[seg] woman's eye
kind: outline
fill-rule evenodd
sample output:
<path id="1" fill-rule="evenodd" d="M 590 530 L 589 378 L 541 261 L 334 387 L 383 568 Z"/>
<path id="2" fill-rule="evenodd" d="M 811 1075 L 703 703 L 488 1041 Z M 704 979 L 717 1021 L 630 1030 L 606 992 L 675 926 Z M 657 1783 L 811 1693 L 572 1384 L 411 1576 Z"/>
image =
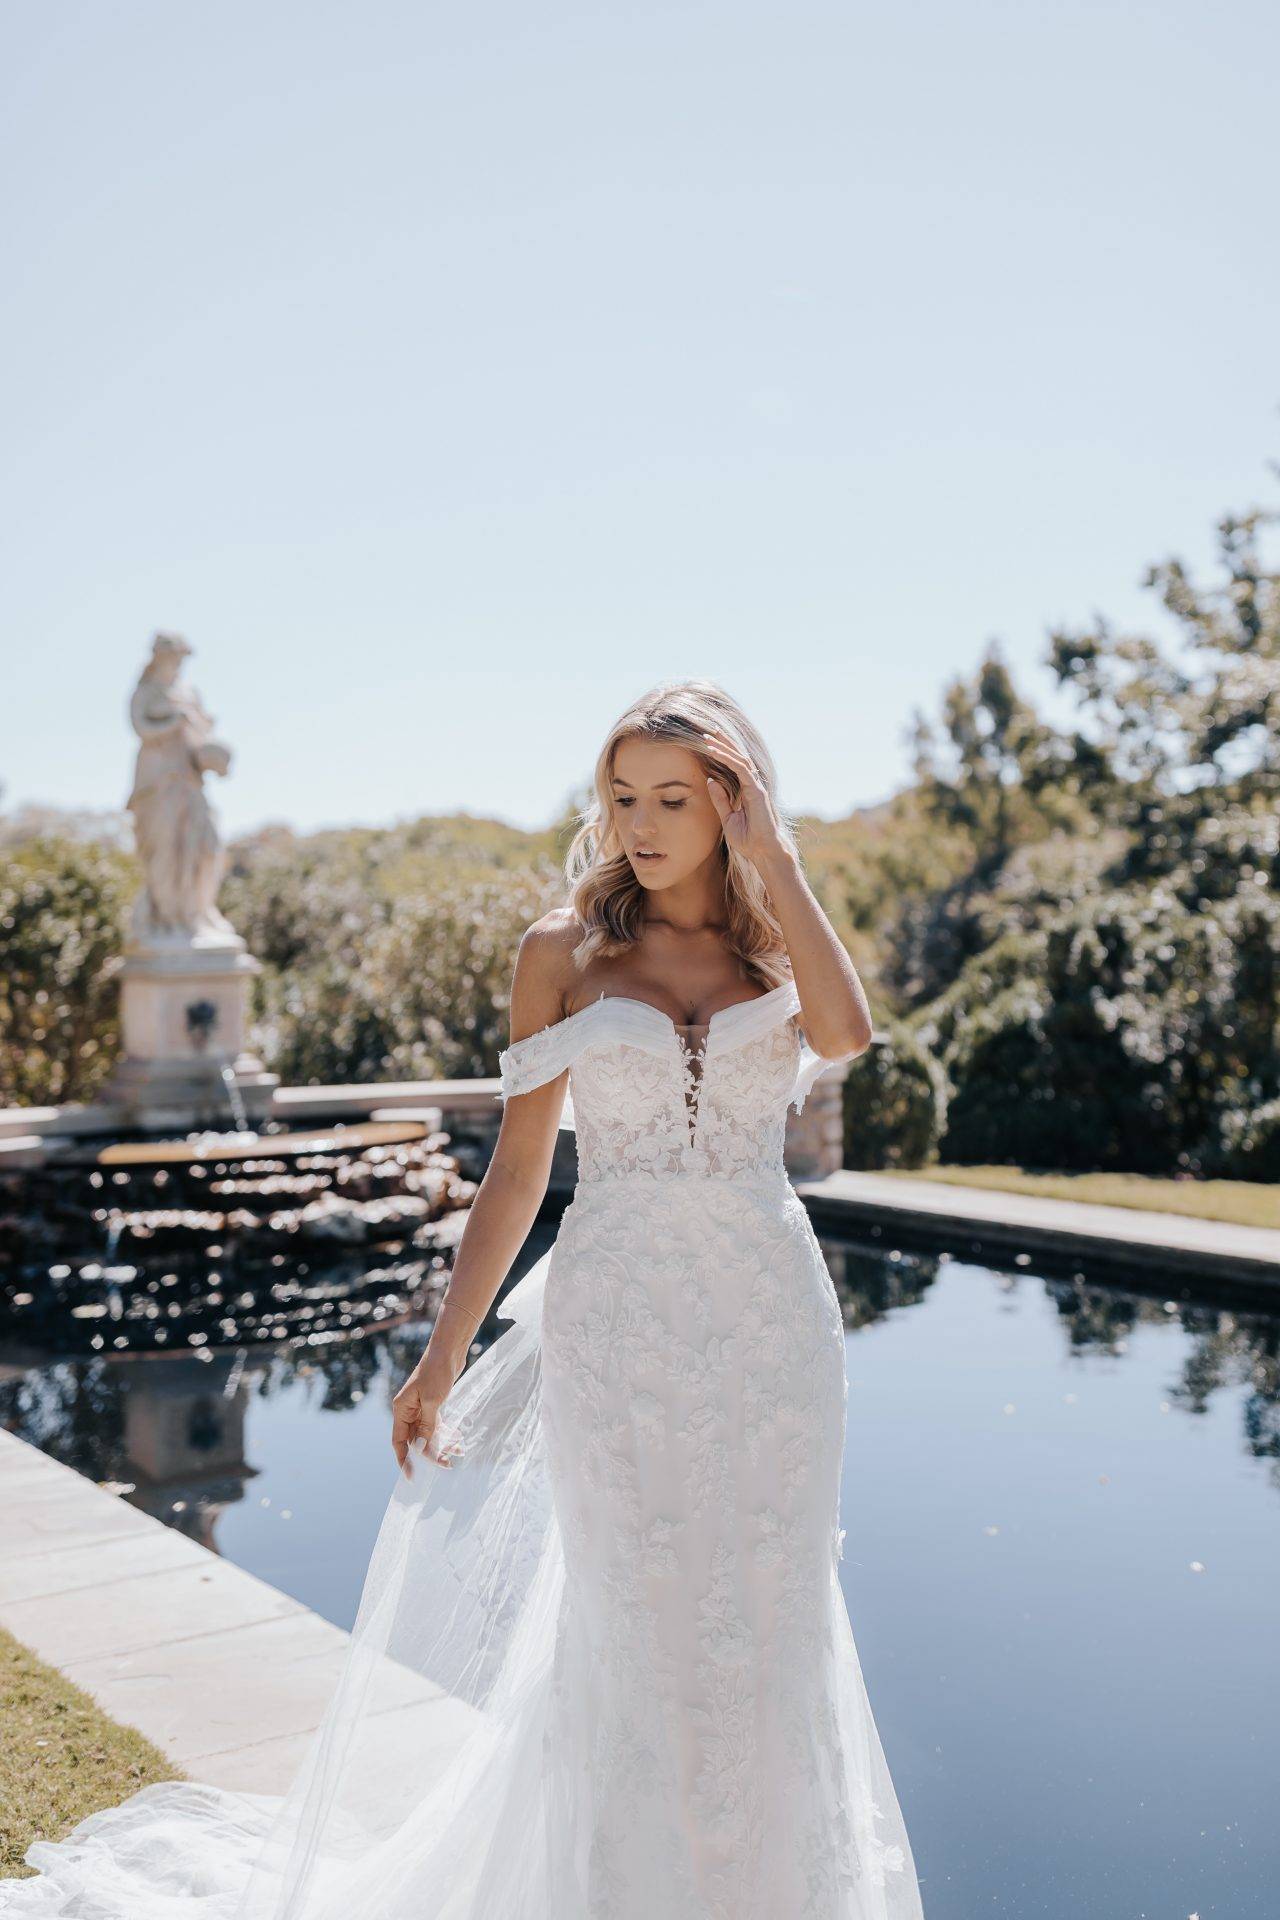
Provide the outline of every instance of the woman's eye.
<path id="1" fill-rule="evenodd" d="M 686 803 L 684 799 L 673 800 L 663 801 L 663 806 L 673 810 L 681 809 Z"/>
<path id="2" fill-rule="evenodd" d="M 631 798 L 623 796 L 615 796 L 615 806 L 622 808 L 628 807 L 634 803 Z"/>

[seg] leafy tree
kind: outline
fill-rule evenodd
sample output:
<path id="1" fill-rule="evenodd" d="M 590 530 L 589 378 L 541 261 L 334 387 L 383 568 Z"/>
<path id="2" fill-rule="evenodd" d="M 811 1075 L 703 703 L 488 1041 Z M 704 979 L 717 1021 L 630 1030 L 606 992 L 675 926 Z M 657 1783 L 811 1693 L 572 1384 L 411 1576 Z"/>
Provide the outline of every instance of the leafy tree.
<path id="1" fill-rule="evenodd" d="M 847 1150 L 852 1164 L 926 1164 L 932 1155 L 1070 1168 L 1211 1171 L 1264 1180 L 1280 1177 L 1280 579 L 1263 550 L 1279 515 L 1258 508 L 1220 521 L 1215 574 L 1202 584 L 1176 558 L 1149 568 L 1144 580 L 1173 624 L 1175 644 L 1096 621 L 1086 631 L 1051 631 L 1047 664 L 1079 709 L 1072 727 L 1051 727 L 1018 688 L 996 645 L 943 690 L 936 717 L 912 720 L 913 784 L 844 820 L 798 822 L 809 877 L 868 984 L 884 1041 L 847 1081 Z M 584 795 L 575 791 L 542 834 L 465 813 L 304 836 L 277 825 L 234 842 L 221 903 L 264 965 L 255 986 L 253 1041 L 287 1082 L 492 1074 L 505 1034 L 510 968 L 521 929 L 562 895 L 558 866 Z M 137 881 L 119 816 L 66 816 L 33 808 L 2 820 L 0 1067 L 10 1101 L 90 1098 L 115 1046 L 113 970 L 125 905 Z"/>
<path id="2" fill-rule="evenodd" d="M 1280 571 L 1263 563 L 1263 530 L 1280 523 L 1280 513 L 1256 508 L 1218 523 L 1218 550 L 1223 578 L 1207 586 L 1197 585 L 1177 558 L 1149 567 L 1144 577 L 1180 630 L 1183 657 L 1175 660 L 1154 638 L 1117 633 L 1101 619 L 1087 632 L 1054 631 L 1048 661 L 1060 684 L 1073 692 L 1086 714 L 1093 750 L 1107 775 L 1094 788 L 1107 816 L 1125 828 L 1128 849 L 1114 876 L 1119 880 L 1173 876 L 1187 901 L 1228 898 L 1240 884 L 1276 886 L 1280 879 L 1276 824 L 1280 795 Z"/>
<path id="3" fill-rule="evenodd" d="M 101 843 L 43 835 L 5 847 L 0 872 L 0 1103 L 20 1105 L 54 1104 L 91 1099 L 111 1069 L 118 1046 L 116 967 L 121 950 L 127 911 L 138 880 L 130 857 Z"/>
<path id="4" fill-rule="evenodd" d="M 1051 729 L 1018 693 L 998 647 L 990 646 L 972 681 L 956 678 L 943 692 L 941 733 L 917 710 L 911 731 L 916 782 L 927 811 L 937 820 L 964 831 L 972 847 L 977 875 L 989 875 L 999 869 L 1018 844 L 1051 828 L 1080 822 L 1080 809 L 1073 804 L 1078 782 L 1074 745 Z"/>
<path id="5" fill-rule="evenodd" d="M 940 1064 L 906 1024 L 891 1020 L 884 1026 L 880 1040 L 847 1076 L 844 1087 L 844 1166 L 851 1168 L 922 1168 L 935 1161 L 946 1120 L 948 1082 Z"/>
<path id="6" fill-rule="evenodd" d="M 1244 1138 L 1247 1117 L 1280 1092 L 1280 903 L 1248 897 L 1213 915 L 1189 910 L 1165 883 L 1076 902 L 1032 931 L 1006 933 L 966 967 L 951 989 L 912 1023 L 922 1045 L 942 1062 L 953 1088 L 941 1151 L 945 1159 L 1081 1170 L 1100 1167 L 1146 1172 L 1220 1167 L 1231 1140 Z"/>

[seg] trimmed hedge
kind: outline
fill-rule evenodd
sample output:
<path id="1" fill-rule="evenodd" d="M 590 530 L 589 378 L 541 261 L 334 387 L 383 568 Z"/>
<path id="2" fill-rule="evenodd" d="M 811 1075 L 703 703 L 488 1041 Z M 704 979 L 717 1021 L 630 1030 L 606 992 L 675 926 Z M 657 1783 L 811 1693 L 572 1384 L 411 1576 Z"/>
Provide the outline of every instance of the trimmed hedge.
<path id="1" fill-rule="evenodd" d="M 858 1169 L 919 1168 L 935 1163 L 946 1120 L 948 1092 L 947 1078 L 939 1062 L 906 1023 L 891 1020 L 885 1023 L 886 1037 L 867 1052 L 844 1082 L 844 1166 Z"/>

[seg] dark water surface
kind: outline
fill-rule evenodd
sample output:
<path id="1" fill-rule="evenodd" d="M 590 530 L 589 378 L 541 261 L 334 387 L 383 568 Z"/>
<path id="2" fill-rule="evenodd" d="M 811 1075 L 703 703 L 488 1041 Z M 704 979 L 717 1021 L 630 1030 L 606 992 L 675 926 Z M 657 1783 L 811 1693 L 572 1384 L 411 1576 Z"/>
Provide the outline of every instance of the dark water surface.
<path id="1" fill-rule="evenodd" d="M 942 1255 L 890 1255 L 823 1241 L 848 1322 L 849 1420 L 843 1499 L 843 1582 L 870 1696 L 911 1834 L 928 1920 L 1273 1920 L 1280 1916 L 1280 1315 L 1146 1299 L 1115 1285 L 994 1271 Z M 346 1627 L 354 1618 L 363 1572 L 394 1478 L 387 1405 L 429 1331 L 416 1322 L 318 1349 L 56 1361 L 0 1351 L 0 1421 Z M 521 1273 L 550 1241 L 541 1227 L 515 1269 Z"/>

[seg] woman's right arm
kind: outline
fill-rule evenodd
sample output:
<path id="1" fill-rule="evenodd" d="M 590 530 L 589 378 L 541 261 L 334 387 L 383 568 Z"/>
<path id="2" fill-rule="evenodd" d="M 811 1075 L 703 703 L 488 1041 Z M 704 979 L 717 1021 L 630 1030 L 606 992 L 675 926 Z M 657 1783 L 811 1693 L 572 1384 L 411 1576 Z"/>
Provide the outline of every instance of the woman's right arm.
<path id="1" fill-rule="evenodd" d="M 394 1399 L 392 1445 L 401 1468 L 410 1475 L 409 1447 L 420 1438 L 431 1458 L 446 1466 L 450 1462 L 432 1449 L 442 1404 L 465 1367 L 471 1344 L 529 1232 L 545 1196 L 564 1099 L 566 1072 L 505 1102 L 495 1150 L 475 1196 L 455 1255 L 449 1283 L 424 1353 Z M 510 1021 L 512 1045 L 562 1018 L 565 938 L 540 921 L 522 936 L 512 979 Z"/>

